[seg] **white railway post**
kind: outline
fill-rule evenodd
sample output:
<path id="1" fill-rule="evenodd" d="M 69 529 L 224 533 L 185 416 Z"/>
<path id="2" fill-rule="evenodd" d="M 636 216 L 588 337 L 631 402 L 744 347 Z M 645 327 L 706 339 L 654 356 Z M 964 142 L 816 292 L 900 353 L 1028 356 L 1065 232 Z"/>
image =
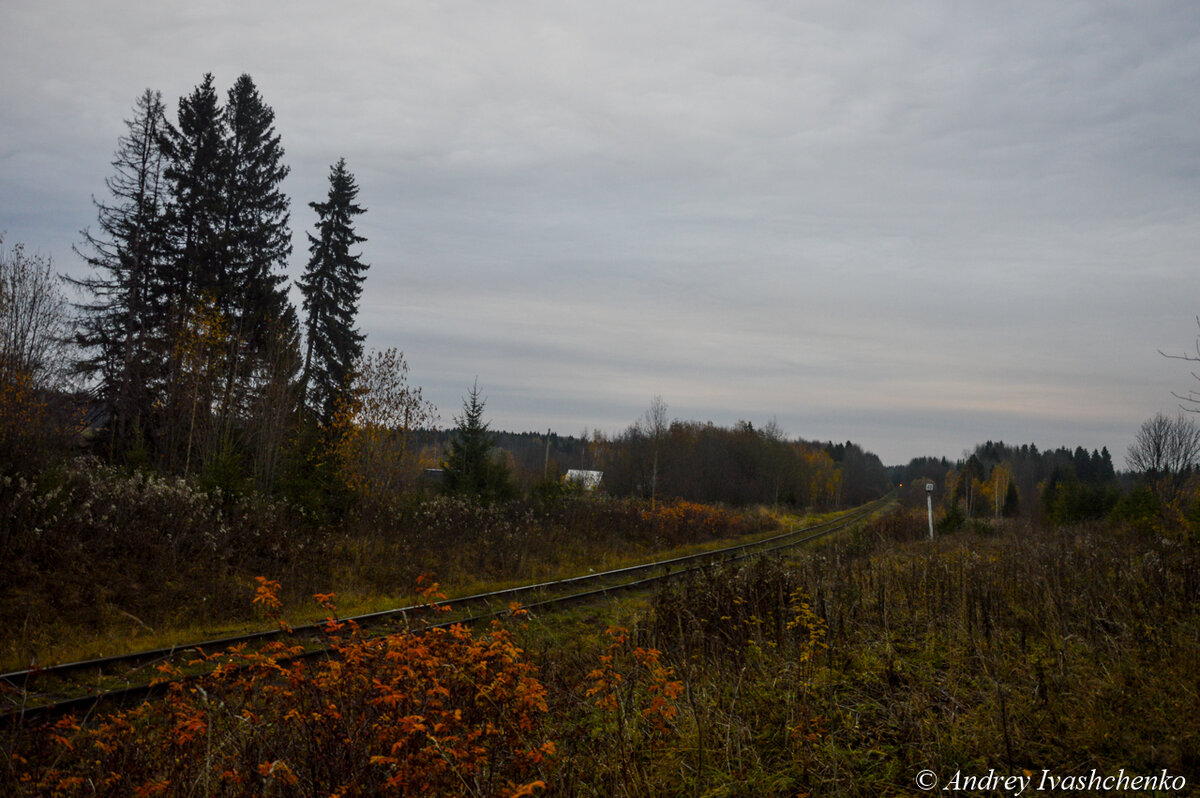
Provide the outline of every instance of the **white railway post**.
<path id="1" fill-rule="evenodd" d="M 927 482 L 925 487 L 927 496 L 928 521 L 929 525 L 929 537 L 931 541 L 934 539 L 934 531 L 932 509 L 932 495 L 934 487 L 932 482 Z"/>

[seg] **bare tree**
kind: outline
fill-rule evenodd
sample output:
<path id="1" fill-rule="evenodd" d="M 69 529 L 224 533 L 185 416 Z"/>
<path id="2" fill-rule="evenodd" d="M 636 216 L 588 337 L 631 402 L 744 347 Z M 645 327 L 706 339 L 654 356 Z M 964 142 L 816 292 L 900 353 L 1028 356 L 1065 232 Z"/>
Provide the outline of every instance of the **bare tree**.
<path id="1" fill-rule="evenodd" d="M 1161 412 L 1142 424 L 1128 450 L 1126 461 L 1131 470 L 1144 474 L 1162 499 L 1169 502 L 1177 497 L 1187 480 L 1200 462 L 1200 427 L 1189 417 L 1181 414 L 1172 419 Z"/>
<path id="2" fill-rule="evenodd" d="M 0 382 L 8 384 L 27 380 L 31 386 L 39 389 L 60 387 L 68 372 L 68 305 L 48 257 L 27 254 L 20 243 L 6 249 L 0 237 Z"/>
<path id="3" fill-rule="evenodd" d="M 74 426 L 66 416 L 53 410 L 48 400 L 50 390 L 63 387 L 68 375 L 69 351 L 66 339 L 69 332 L 66 302 L 49 258 L 27 255 L 20 243 L 6 249 L 0 239 L 0 472 L 35 471 L 53 448 L 57 450 Z"/>
<path id="4" fill-rule="evenodd" d="M 652 455 L 651 488 L 652 510 L 656 505 L 660 445 L 668 429 L 667 406 L 661 395 L 655 395 L 652 399 L 649 407 L 638 425 L 643 428 L 645 435 L 652 441 Z"/>

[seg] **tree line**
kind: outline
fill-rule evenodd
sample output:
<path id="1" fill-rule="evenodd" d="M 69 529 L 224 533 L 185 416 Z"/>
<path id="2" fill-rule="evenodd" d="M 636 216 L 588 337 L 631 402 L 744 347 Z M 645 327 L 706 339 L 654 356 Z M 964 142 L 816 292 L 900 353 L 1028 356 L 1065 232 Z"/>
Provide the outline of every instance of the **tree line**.
<path id="1" fill-rule="evenodd" d="M 1035 444 L 1012 445 L 990 440 L 977 446 L 961 460 L 952 462 L 945 458 L 915 458 L 907 465 L 890 469 L 892 478 L 901 484 L 922 486 L 927 481 L 933 481 L 940 489 L 939 497 L 943 504 L 967 518 L 993 518 L 1053 514 L 1058 490 L 1101 495 L 1116 485 L 1116 475 L 1112 459 L 1107 447 L 1097 450 L 1062 447 L 1042 450 Z"/>
<path id="2" fill-rule="evenodd" d="M 1021 516 L 1060 525 L 1106 518 L 1146 529 L 1200 529 L 1200 427 L 1187 412 L 1172 417 L 1160 412 L 1140 425 L 1125 455 L 1126 471 L 1118 471 L 1107 447 L 1089 450 L 1082 447 L 1039 450 L 1035 444 L 1012 445 L 988 440 L 954 463 L 945 458 L 915 458 L 906 465 L 888 469 L 894 482 L 909 486 L 910 496 L 918 497 L 927 481 L 935 484 L 948 526 L 955 526 L 967 520 Z"/>
<path id="3" fill-rule="evenodd" d="M 774 421 L 757 428 L 750 421 L 740 421 L 729 428 L 702 421 L 667 420 L 666 404 L 656 396 L 645 414 L 623 432 L 609 438 L 597 432 L 592 440 L 594 467 L 604 471 L 603 488 L 614 495 L 638 496 L 650 499 L 672 498 L 737 505 L 764 504 L 827 508 L 859 504 L 885 494 L 892 487 L 880 458 L 851 442 L 836 444 L 787 438 Z"/>
<path id="4" fill-rule="evenodd" d="M 600 471 L 603 475 L 599 488 L 606 495 L 658 501 L 682 500 L 740 506 L 760 504 L 812 508 L 829 508 L 861 504 L 884 494 L 893 487 L 879 457 L 852 442 L 836 443 L 789 439 L 773 421 L 758 427 L 745 420 L 728 427 L 705 422 L 667 418 L 666 406 L 657 396 L 645 415 L 617 434 L 606 434 L 600 430 L 570 434 L 493 431 L 482 421 L 483 399 L 475 388 L 464 400 L 464 412 L 454 430 L 420 430 L 414 434 L 424 463 L 440 463 L 449 468 L 468 461 L 476 464 L 460 470 L 478 474 L 472 493 L 491 496 L 554 492 L 572 487 L 563 481 L 571 469 Z M 462 477 L 446 472 L 446 485 L 457 485 Z"/>

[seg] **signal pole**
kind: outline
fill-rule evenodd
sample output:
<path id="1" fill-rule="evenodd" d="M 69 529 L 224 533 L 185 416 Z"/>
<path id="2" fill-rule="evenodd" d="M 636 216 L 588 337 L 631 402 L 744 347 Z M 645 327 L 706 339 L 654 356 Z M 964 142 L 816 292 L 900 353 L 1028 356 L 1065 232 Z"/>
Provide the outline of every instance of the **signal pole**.
<path id="1" fill-rule="evenodd" d="M 925 487 L 927 496 L 928 522 L 929 524 L 929 538 L 932 542 L 934 538 L 934 531 L 932 509 L 932 495 L 934 488 L 933 482 L 927 482 Z"/>

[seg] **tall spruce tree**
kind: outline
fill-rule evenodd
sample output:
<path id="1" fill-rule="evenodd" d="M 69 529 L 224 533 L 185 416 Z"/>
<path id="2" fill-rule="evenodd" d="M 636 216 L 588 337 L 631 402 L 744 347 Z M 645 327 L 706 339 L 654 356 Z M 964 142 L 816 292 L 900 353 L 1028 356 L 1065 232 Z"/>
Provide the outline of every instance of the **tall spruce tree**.
<path id="1" fill-rule="evenodd" d="M 165 171 L 170 200 L 167 217 L 171 265 L 164 275 L 165 291 L 174 305 L 191 305 L 205 292 L 222 311 L 224 289 L 229 283 L 224 254 L 224 235 L 227 229 L 226 186 L 230 167 L 225 117 L 210 72 L 191 93 L 179 101 L 177 126 L 168 123 L 161 143 L 168 162 Z"/>
<path id="2" fill-rule="evenodd" d="M 330 169 L 328 199 L 322 203 L 308 203 L 317 212 L 316 235 L 309 234 L 310 258 L 306 271 L 298 284 L 302 294 L 307 337 L 302 380 L 304 402 L 309 412 L 323 422 L 330 420 L 339 396 L 348 389 L 354 362 L 361 356 L 364 337 L 355 327 L 355 318 L 368 264 L 362 263 L 361 254 L 353 254 L 350 249 L 366 240 L 354 231 L 354 218 L 366 211 L 355 202 L 359 190 L 353 175 L 347 170 L 345 159 L 341 158 Z"/>
<path id="3" fill-rule="evenodd" d="M 102 201 L 92 199 L 97 209 L 98 233 L 82 230 L 83 242 L 74 249 L 94 271 L 94 276 L 73 281 L 89 298 L 76 306 L 79 313 L 75 340 L 84 354 L 75 366 L 85 377 L 97 379 L 97 392 L 110 417 L 110 452 L 140 445 L 154 400 L 154 387 L 158 377 L 154 364 L 159 269 L 165 256 L 163 242 L 164 187 L 162 182 L 163 156 L 158 143 L 166 124 L 161 93 L 147 89 L 136 99 L 133 118 L 125 121 L 127 132 L 120 137 L 112 165 L 115 173 L 104 182 L 112 198 Z"/>
<path id="4" fill-rule="evenodd" d="M 229 282 L 224 251 L 226 224 L 226 186 L 229 168 L 226 121 L 210 72 L 194 90 L 178 102 L 178 125 L 168 124 L 160 143 L 168 163 L 164 171 L 169 195 L 165 238 L 168 254 L 161 275 L 161 302 L 165 310 L 162 327 L 165 383 L 158 432 L 158 449 L 166 465 L 188 471 L 198 438 L 205 438 L 211 420 L 209 416 L 220 387 L 213 375 L 225 371 L 217 361 L 226 348 L 222 343 L 229 327 L 223 295 Z"/>
<path id="5" fill-rule="evenodd" d="M 263 100 L 250 76 L 242 74 L 228 93 L 226 105 L 221 107 L 211 73 L 180 103 L 177 126 L 168 125 L 160 144 L 168 161 L 165 173 L 170 199 L 167 221 L 168 267 L 163 273 L 164 298 L 170 310 L 164 329 L 168 364 L 166 429 L 171 431 L 166 449 L 177 451 L 182 447 L 190 461 L 194 438 L 202 461 L 234 458 L 236 449 L 255 446 L 253 425 L 263 391 L 277 392 L 275 368 L 287 360 L 277 349 L 288 337 L 284 321 L 290 308 L 284 288 L 286 262 L 292 251 L 288 199 L 281 186 L 288 173 L 273 111 Z M 187 417 L 186 437 L 179 421 Z"/>
<path id="6" fill-rule="evenodd" d="M 290 170 L 282 161 L 284 152 L 274 125 L 274 112 L 263 101 L 250 76 L 244 73 L 229 92 L 224 114 L 228 131 L 228 169 L 225 204 L 226 219 L 223 240 L 227 283 L 220 287 L 219 305 L 224 303 L 226 312 L 234 324 L 238 344 L 253 353 L 263 349 L 271 324 L 283 315 L 287 299 L 282 286 L 286 279 L 282 272 L 292 251 L 289 208 L 290 202 L 280 187 Z M 236 356 L 232 358 L 235 367 L 242 358 Z"/>
<path id="7" fill-rule="evenodd" d="M 257 483 L 268 490 L 274 486 L 286 445 L 295 428 L 300 359 L 298 315 L 285 293 L 283 270 L 291 253 L 290 202 L 281 187 L 290 170 L 283 162 L 281 139 L 274 126 L 274 111 L 263 101 L 250 75 L 242 74 L 229 92 L 225 109 L 230 165 L 226 202 L 228 223 L 225 243 L 231 281 L 229 317 L 234 326 L 222 405 L 224 445 L 228 450 L 234 420 L 243 428 L 243 447 Z"/>

